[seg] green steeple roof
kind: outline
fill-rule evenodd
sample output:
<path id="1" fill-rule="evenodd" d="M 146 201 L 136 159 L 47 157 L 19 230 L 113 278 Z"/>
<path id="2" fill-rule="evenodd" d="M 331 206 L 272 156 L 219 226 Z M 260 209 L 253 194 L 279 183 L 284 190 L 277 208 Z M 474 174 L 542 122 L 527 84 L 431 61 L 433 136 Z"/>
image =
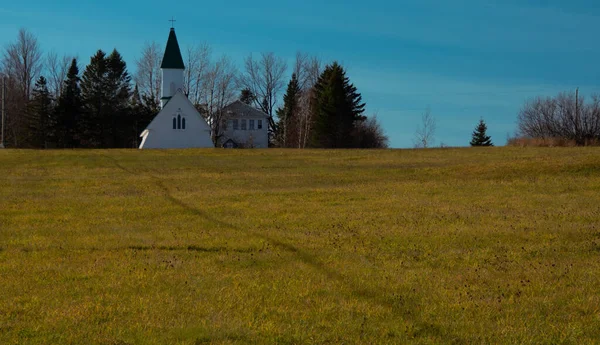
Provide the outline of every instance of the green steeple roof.
<path id="1" fill-rule="evenodd" d="M 161 69 L 185 69 L 184 63 L 182 57 L 177 39 L 174 28 L 171 28 L 169 36 L 161 66 Z"/>

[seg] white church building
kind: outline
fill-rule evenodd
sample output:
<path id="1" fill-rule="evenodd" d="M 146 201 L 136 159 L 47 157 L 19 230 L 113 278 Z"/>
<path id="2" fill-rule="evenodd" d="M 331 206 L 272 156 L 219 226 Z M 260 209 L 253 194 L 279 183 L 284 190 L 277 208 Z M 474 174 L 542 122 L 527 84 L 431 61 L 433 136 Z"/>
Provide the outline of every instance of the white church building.
<path id="1" fill-rule="evenodd" d="M 174 28 L 171 28 L 163 59 L 161 64 L 162 78 L 161 110 L 141 134 L 142 140 L 139 149 L 195 148 L 215 148 L 211 136 L 211 128 L 194 106 L 188 99 L 183 90 L 185 68 Z"/>

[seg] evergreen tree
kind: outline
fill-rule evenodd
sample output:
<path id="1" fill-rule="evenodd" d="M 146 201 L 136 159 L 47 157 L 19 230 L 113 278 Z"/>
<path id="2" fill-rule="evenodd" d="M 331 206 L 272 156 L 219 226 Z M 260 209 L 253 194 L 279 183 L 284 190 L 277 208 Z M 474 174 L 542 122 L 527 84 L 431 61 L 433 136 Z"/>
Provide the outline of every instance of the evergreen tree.
<path id="1" fill-rule="evenodd" d="M 472 135 L 472 139 L 470 143 L 471 146 L 494 146 L 491 140 L 491 137 L 486 135 L 487 127 L 483 119 L 481 119 L 479 123 L 476 127 Z"/>
<path id="2" fill-rule="evenodd" d="M 311 146 L 321 148 L 348 148 L 353 146 L 354 142 L 352 135 L 356 121 L 364 121 L 365 117 L 363 115 L 365 105 L 355 86 L 351 84 L 342 66 L 335 62 L 331 65 L 328 65 L 318 79 L 314 92 L 313 107 L 313 114 L 314 122 L 311 135 Z"/>
<path id="3" fill-rule="evenodd" d="M 94 148 L 101 147 L 103 140 L 103 127 L 105 124 L 106 118 L 110 116 L 109 101 L 107 89 L 107 70 L 106 55 L 102 50 L 98 50 L 95 55 L 91 57 L 90 62 L 86 67 L 81 79 L 81 92 L 84 109 L 84 115 L 78 125 L 78 129 L 82 137 L 81 144 L 83 147 Z"/>
<path id="4" fill-rule="evenodd" d="M 111 111 L 107 120 L 109 131 L 105 136 L 104 147 L 129 147 L 130 130 L 135 120 L 131 111 L 130 103 L 131 97 L 131 78 L 127 70 L 125 62 L 119 52 L 115 49 L 107 59 L 107 79 L 109 104 Z"/>
<path id="5" fill-rule="evenodd" d="M 54 118 L 53 101 L 47 86 L 47 81 L 42 75 L 36 82 L 32 92 L 32 98 L 28 105 L 27 117 L 29 129 L 29 143 L 32 147 L 39 148 L 45 148 L 50 138 L 54 137 L 49 130 L 54 128 Z"/>
<path id="6" fill-rule="evenodd" d="M 78 124 L 82 119 L 81 95 L 79 73 L 76 59 L 73 59 L 67 75 L 67 79 L 64 81 L 63 90 L 59 98 L 55 112 L 55 120 L 49 124 L 55 127 L 49 131 L 54 135 L 55 142 L 59 147 L 68 148 L 80 147 L 80 134 L 78 131 Z"/>
<path id="7" fill-rule="evenodd" d="M 253 103 L 256 98 L 252 91 L 248 89 L 244 89 L 241 91 L 240 100 L 240 101 L 244 103 L 249 105 Z"/>
<path id="8" fill-rule="evenodd" d="M 280 147 L 295 147 L 294 143 L 297 143 L 296 126 L 298 119 L 300 89 L 296 74 L 294 73 L 288 85 L 287 91 L 284 97 L 284 102 L 283 107 L 277 110 L 278 122 L 276 126 L 277 131 L 276 135 L 276 139 Z"/>
<path id="9" fill-rule="evenodd" d="M 81 85 L 83 103 L 85 108 L 85 118 L 80 124 L 80 130 L 85 139 L 81 144 L 86 147 L 102 147 L 106 148 L 121 147 L 128 147 L 127 141 L 133 121 L 130 106 L 130 83 L 131 79 L 126 69 L 126 64 L 119 53 L 115 50 L 108 56 L 100 49 L 91 59 L 83 74 Z"/>
<path id="10" fill-rule="evenodd" d="M 142 102 L 138 86 L 136 83 L 130 99 L 130 106 L 131 126 L 130 131 L 126 137 L 126 148 L 129 144 L 132 147 L 139 147 L 139 141 L 138 139 L 143 129 L 140 128 L 140 123 L 139 119 L 142 111 Z"/>
<path id="11" fill-rule="evenodd" d="M 143 95 L 142 98 L 142 106 L 144 109 L 146 116 L 144 119 L 147 122 L 144 128 L 149 124 L 160 111 L 161 110 L 160 103 L 158 103 L 155 99 L 148 95 Z"/>
<path id="12" fill-rule="evenodd" d="M 143 131 L 149 124 L 160 110 L 159 106 L 153 97 L 146 95 L 140 97 L 138 86 L 136 85 L 132 94 L 130 108 L 131 120 L 131 131 L 128 135 L 126 145 L 125 147 L 138 147 L 140 143 L 140 136 Z"/>

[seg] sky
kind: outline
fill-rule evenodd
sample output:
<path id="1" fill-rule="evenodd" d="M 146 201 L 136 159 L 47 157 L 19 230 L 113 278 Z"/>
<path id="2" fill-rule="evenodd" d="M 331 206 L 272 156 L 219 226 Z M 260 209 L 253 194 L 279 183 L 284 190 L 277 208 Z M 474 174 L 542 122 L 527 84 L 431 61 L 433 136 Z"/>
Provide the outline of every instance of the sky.
<path id="1" fill-rule="evenodd" d="M 583 96 L 600 92 L 600 0 L 509 0 L 499 1 L 477 0 L 365 0 L 243 1 L 238 0 L 220 1 L 141 1 L 29 0 L 25 2 L 7 1 L 0 4 L 0 46 L 4 46 L 15 39 L 20 28 L 26 28 L 36 35 L 44 51 L 78 56 L 83 66 L 98 49 L 111 52 L 115 47 L 124 57 L 131 73 L 135 73 L 135 62 L 146 42 L 166 43 L 171 24 L 168 20 L 173 16 L 181 49 L 191 44 L 208 43 L 215 58 L 227 54 L 242 70 L 244 58 L 250 54 L 272 52 L 292 63 L 297 51 L 316 56 L 326 63 L 338 61 L 346 68 L 348 77 L 362 95 L 367 105 L 367 115 L 377 115 L 390 139 L 390 147 L 412 147 L 415 132 L 427 108 L 438 122 L 434 145 L 467 146 L 479 119 L 484 118 L 495 145 L 504 145 L 508 136 L 516 132 L 518 111 L 528 99 L 539 96 L 551 96 L 578 88 Z"/>

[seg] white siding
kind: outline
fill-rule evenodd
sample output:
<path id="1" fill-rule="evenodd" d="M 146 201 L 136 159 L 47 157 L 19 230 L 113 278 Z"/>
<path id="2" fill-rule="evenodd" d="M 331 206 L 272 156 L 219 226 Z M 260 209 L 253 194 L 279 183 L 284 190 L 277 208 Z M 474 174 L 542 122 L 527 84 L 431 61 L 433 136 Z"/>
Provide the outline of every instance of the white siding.
<path id="1" fill-rule="evenodd" d="M 181 92 L 177 92 L 150 124 L 142 134 L 143 140 L 140 149 L 166 148 L 205 148 L 214 147 L 210 133 L 210 128 L 188 99 Z M 186 119 L 185 129 L 173 129 L 173 119 L 179 114 Z"/>
<path id="2" fill-rule="evenodd" d="M 180 69 L 162 69 L 162 90 L 161 98 L 169 97 L 173 97 L 177 93 L 178 89 L 183 90 L 184 80 L 184 70 Z M 162 101 L 161 104 L 164 107 L 166 101 Z"/>
<path id="3" fill-rule="evenodd" d="M 245 118 L 246 122 L 246 130 L 242 130 L 241 122 L 240 118 L 238 130 L 234 130 L 228 123 L 227 128 L 223 133 L 225 138 L 222 142 L 226 141 L 227 139 L 231 139 L 240 145 L 250 148 L 268 148 L 268 133 L 266 121 L 265 119 L 253 119 L 255 123 L 255 130 L 250 130 L 248 126 L 250 118 Z M 263 120 L 263 128 L 259 130 L 257 127 L 258 120 Z"/>
<path id="4" fill-rule="evenodd" d="M 240 101 L 236 101 L 224 108 L 226 122 L 222 132 L 222 136 L 219 142 L 223 143 L 230 139 L 234 140 L 240 146 L 248 148 L 268 148 L 268 115 Z M 262 128 L 258 130 L 258 122 L 262 120 Z M 232 124 L 237 120 L 237 128 Z M 254 129 L 251 129 L 251 121 L 254 125 Z M 245 121 L 245 126 L 243 125 Z"/>

